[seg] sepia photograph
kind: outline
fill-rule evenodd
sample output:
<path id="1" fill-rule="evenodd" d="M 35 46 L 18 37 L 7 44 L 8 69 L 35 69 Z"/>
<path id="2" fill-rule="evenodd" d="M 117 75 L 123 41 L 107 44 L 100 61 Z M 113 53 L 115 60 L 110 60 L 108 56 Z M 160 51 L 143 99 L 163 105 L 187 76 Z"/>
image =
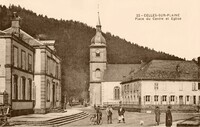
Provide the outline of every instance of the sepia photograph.
<path id="1" fill-rule="evenodd" d="M 105 0 L 4 0 L 0 0 L 0 127 L 65 127 L 137 127 L 200 127 L 200 5 L 200 0 Z"/>

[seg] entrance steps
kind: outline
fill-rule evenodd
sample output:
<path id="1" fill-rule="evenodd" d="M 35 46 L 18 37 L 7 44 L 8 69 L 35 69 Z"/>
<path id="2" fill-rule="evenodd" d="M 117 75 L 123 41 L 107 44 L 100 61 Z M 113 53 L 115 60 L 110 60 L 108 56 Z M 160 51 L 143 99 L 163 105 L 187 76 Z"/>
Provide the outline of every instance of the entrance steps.
<path id="1" fill-rule="evenodd" d="M 60 126 L 73 122 L 78 120 L 83 119 L 89 116 L 90 114 L 86 112 L 80 111 L 80 112 L 73 114 L 59 117 L 47 119 L 48 120 L 37 120 L 33 121 L 35 120 L 30 121 L 32 120 L 25 121 L 21 120 L 20 122 L 20 120 L 16 121 L 12 121 L 11 124 L 12 125 L 17 125 L 21 126 L 19 125 L 32 126 L 44 126 L 48 127 L 46 126 L 51 127 Z M 52 114 L 53 116 L 53 113 Z"/>

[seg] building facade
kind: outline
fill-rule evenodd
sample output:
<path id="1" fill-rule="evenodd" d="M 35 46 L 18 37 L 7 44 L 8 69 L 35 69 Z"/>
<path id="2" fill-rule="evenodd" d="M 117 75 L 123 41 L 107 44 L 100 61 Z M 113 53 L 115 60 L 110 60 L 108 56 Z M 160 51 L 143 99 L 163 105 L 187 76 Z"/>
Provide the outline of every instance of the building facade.
<path id="1" fill-rule="evenodd" d="M 54 46 L 50 47 L 47 45 L 54 45 L 54 42 L 56 41 L 40 41 L 44 44 L 42 45 L 37 45 L 33 46 L 35 49 L 35 69 L 34 80 L 36 88 L 36 98 L 35 113 L 44 113 L 48 112 L 52 109 L 57 108 L 61 108 L 61 62 L 60 58 L 56 55 L 54 49 L 53 51 Z M 46 42 L 50 42 L 51 43 L 46 43 Z"/>
<path id="2" fill-rule="evenodd" d="M 0 39 L 0 47 L 1 45 L 0 51 L 1 49 L 0 62 L 1 67 L 0 70 L 1 75 L 0 78 L 0 91 L 2 92 L 6 91 L 7 94 L 8 92 L 8 102 L 11 106 L 12 110 L 12 115 L 26 114 L 33 113 L 34 105 L 34 101 L 35 99 L 33 91 L 34 91 L 34 87 L 33 83 L 34 79 L 34 55 L 35 51 L 33 47 L 32 47 L 22 40 L 20 39 L 16 36 L 15 35 L 1 32 Z"/>
<path id="3" fill-rule="evenodd" d="M 198 69 L 199 69 L 198 65 L 192 61 L 184 61 L 162 60 L 153 60 L 143 66 L 136 72 L 129 75 L 122 83 L 122 93 L 123 103 L 125 107 L 133 108 L 138 109 L 142 111 L 150 110 L 154 110 L 156 105 L 160 107 L 163 111 L 168 105 L 172 105 L 173 110 L 180 111 L 184 110 L 187 111 L 195 111 L 200 103 L 200 82 Z"/>
<path id="4" fill-rule="evenodd" d="M 1 43 L 3 47 L 1 53 L 6 52 L 2 56 L 2 68 L 4 65 L 6 70 L 1 70 L 2 76 L 1 82 L 4 82 L 3 76 L 12 77 L 5 80 L 6 85 L 1 85 L 2 91 L 6 90 L 9 96 L 9 103 L 12 107 L 13 115 L 19 115 L 33 113 L 33 112 L 38 113 L 46 113 L 53 109 L 57 108 L 61 108 L 61 60 L 56 54 L 54 47 L 54 41 L 40 41 L 34 38 L 24 31 L 20 29 L 20 18 L 14 15 L 12 22 L 12 26 L 1 33 Z"/>

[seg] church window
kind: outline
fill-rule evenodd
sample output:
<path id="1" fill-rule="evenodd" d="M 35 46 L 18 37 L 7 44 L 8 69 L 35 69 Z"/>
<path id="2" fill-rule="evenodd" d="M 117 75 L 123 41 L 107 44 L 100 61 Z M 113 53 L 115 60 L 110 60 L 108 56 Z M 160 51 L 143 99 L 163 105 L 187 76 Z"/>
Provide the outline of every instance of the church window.
<path id="1" fill-rule="evenodd" d="M 100 57 L 100 51 L 98 49 L 96 52 L 96 57 Z"/>
<path id="2" fill-rule="evenodd" d="M 117 87 L 114 87 L 114 98 L 115 100 L 119 100 L 120 98 L 120 90 L 119 86 L 115 86 Z"/>
<path id="3" fill-rule="evenodd" d="M 97 68 L 95 72 L 95 74 L 96 78 L 100 78 L 101 76 L 101 72 L 99 68 Z"/>

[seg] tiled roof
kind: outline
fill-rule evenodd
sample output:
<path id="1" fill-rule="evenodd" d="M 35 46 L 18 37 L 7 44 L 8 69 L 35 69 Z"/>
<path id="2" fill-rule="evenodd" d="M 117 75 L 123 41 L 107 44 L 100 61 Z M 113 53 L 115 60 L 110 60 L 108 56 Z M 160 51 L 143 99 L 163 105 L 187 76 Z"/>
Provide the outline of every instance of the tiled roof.
<path id="1" fill-rule="evenodd" d="M 122 81 L 124 76 L 126 76 L 132 71 L 136 71 L 140 66 L 140 64 L 107 64 L 107 68 L 104 74 L 103 80 L 106 82 L 109 81 Z"/>
<path id="2" fill-rule="evenodd" d="M 166 60 L 153 60 L 143 66 L 141 66 L 139 70 L 137 72 L 133 73 L 132 73 L 127 77 L 124 79 L 122 83 L 128 82 L 136 80 L 199 80 L 198 77 L 198 65 L 192 61 L 184 61 Z"/>

